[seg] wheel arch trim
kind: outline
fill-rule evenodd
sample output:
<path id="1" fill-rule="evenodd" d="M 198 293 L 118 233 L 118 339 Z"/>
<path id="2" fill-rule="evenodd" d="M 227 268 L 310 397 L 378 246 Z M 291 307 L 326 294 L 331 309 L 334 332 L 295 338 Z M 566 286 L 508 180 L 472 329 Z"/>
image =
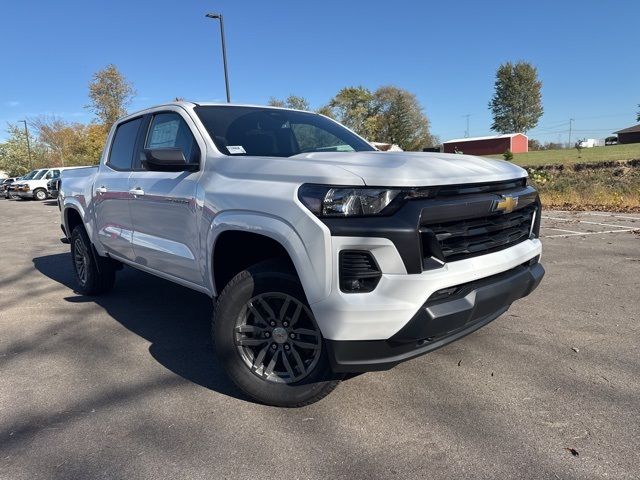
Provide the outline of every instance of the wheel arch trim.
<path id="1" fill-rule="evenodd" d="M 76 198 L 70 197 L 64 198 L 62 213 L 63 211 L 63 219 L 66 235 L 70 239 L 72 233 L 69 227 L 69 214 L 70 210 L 74 210 L 79 214 L 80 218 L 90 240 L 97 252 L 101 256 L 105 256 L 105 252 L 100 243 L 96 241 L 95 229 L 91 217 L 81 203 Z"/>
<path id="2" fill-rule="evenodd" d="M 206 276 L 210 282 L 212 292 L 217 296 L 220 292 L 215 283 L 213 259 L 216 243 L 222 233 L 229 231 L 237 231 L 261 235 L 269 238 L 279 243 L 287 252 L 298 274 L 309 303 L 313 303 L 329 295 L 330 285 L 325 271 L 318 272 L 317 267 L 312 263 L 310 254 L 301 238 L 293 226 L 285 220 L 279 217 L 253 211 L 236 210 L 219 214 L 214 219 L 208 232 L 207 245 L 207 265 L 209 269 Z"/>

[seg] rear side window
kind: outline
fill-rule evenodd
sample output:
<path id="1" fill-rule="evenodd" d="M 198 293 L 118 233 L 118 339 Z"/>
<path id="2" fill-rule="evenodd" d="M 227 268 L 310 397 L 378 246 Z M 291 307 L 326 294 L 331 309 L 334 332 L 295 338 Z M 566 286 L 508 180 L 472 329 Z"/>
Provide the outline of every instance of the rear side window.
<path id="1" fill-rule="evenodd" d="M 142 117 L 121 124 L 117 127 L 111 147 L 107 164 L 111 167 L 117 170 L 130 170 L 132 165 L 134 150 L 139 129 L 142 122 Z"/>
<path id="2" fill-rule="evenodd" d="M 199 148 L 189 127 L 183 118 L 178 113 L 161 113 L 153 116 L 146 142 L 145 148 L 150 149 L 175 148 L 181 148 L 186 161 L 197 162 L 200 153 Z"/>

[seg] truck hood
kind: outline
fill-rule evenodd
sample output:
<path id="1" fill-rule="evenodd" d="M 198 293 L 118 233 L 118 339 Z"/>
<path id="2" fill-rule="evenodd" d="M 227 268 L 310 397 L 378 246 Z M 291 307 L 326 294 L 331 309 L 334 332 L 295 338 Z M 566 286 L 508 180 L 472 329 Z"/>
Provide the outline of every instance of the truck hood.
<path id="1" fill-rule="evenodd" d="M 429 186 L 491 182 L 526 177 L 527 173 L 524 169 L 505 161 L 467 155 L 457 154 L 410 152 L 376 152 L 316 152 L 297 155 L 289 158 L 296 160 L 332 164 L 360 177 L 365 184 L 375 186 Z"/>

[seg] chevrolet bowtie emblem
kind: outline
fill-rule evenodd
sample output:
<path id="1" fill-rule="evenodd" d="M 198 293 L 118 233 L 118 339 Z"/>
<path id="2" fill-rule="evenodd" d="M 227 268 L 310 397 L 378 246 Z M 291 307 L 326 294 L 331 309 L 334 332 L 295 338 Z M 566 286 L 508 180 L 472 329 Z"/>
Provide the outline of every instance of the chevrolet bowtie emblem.
<path id="1" fill-rule="evenodd" d="M 518 197 L 514 197 L 509 195 L 502 195 L 500 200 L 494 202 L 494 206 L 493 211 L 501 211 L 505 213 L 510 213 L 517 207 L 518 203 Z"/>

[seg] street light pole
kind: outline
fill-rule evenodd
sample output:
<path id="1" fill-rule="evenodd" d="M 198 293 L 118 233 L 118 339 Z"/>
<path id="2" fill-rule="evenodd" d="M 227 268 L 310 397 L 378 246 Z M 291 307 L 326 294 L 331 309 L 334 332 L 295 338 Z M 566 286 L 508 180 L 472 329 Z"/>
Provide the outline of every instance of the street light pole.
<path id="1" fill-rule="evenodd" d="M 225 79 L 226 93 L 227 103 L 231 103 L 230 95 L 228 73 L 225 38 L 223 20 L 223 14 L 209 13 L 205 15 L 208 18 L 219 19 L 220 23 L 221 39 L 223 59 L 224 71 Z"/>
<path id="2" fill-rule="evenodd" d="M 29 137 L 28 129 L 26 120 L 21 120 L 17 122 L 20 123 L 24 123 L 24 126 L 27 144 L 28 154 L 29 166 L 29 170 L 31 170 L 32 159 L 31 158 L 31 153 Z"/>

